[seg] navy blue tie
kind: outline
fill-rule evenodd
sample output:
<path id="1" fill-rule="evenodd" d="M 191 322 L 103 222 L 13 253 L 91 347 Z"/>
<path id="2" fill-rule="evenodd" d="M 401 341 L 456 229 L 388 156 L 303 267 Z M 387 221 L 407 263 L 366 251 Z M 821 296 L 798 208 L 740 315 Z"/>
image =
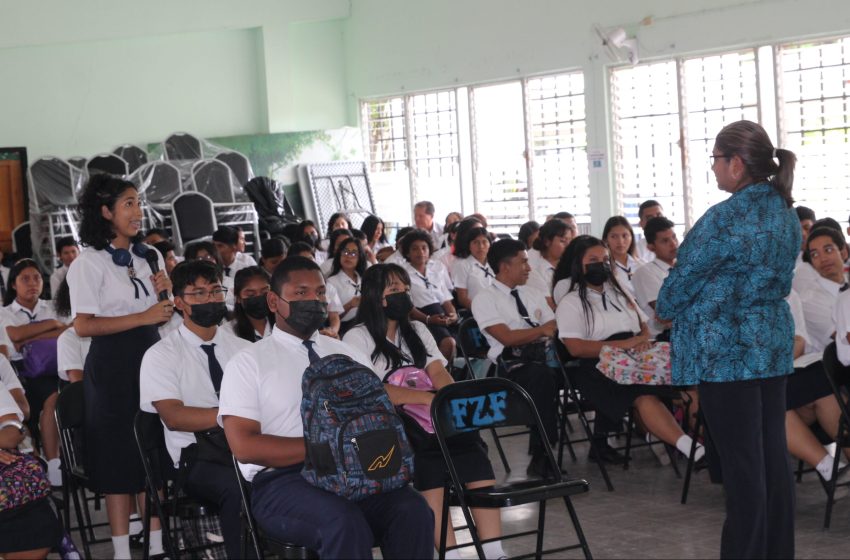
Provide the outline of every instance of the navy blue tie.
<path id="1" fill-rule="evenodd" d="M 207 345 L 201 345 L 201 349 L 207 354 L 209 370 L 210 375 L 216 394 L 219 394 L 223 375 L 223 371 L 221 366 L 215 355 L 214 349 L 215 345 L 214 343 Z"/>
<path id="2" fill-rule="evenodd" d="M 540 325 L 529 318 L 529 312 L 520 298 L 519 294 L 517 289 L 513 289 L 509 292 L 514 298 L 516 302 L 517 309 L 521 317 L 530 327 L 534 328 Z"/>
<path id="3" fill-rule="evenodd" d="M 308 357 L 311 364 L 315 363 L 317 361 L 321 359 L 315 350 L 314 350 L 313 346 L 316 342 L 312 340 L 305 340 L 301 343 L 307 348 Z"/>

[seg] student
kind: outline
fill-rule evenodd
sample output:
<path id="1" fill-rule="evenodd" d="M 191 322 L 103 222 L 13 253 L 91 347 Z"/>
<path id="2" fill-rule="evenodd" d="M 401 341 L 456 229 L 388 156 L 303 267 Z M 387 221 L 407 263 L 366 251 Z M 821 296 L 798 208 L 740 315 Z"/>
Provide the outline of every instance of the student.
<path id="1" fill-rule="evenodd" d="M 50 290 L 51 298 L 55 298 L 57 292 L 61 283 L 64 279 L 71 264 L 79 255 L 79 248 L 75 239 L 71 236 L 67 236 L 59 239 L 56 243 L 56 254 L 61 264 L 53 272 L 50 277 Z"/>
<path id="2" fill-rule="evenodd" d="M 26 397 L 25 392 L 18 376 L 11 363 L 5 356 L 0 355 L 0 386 L 3 386 L 10 394 L 23 415 L 22 421 L 28 419 L 30 415 L 30 410 L 28 401 Z"/>
<path id="3" fill-rule="evenodd" d="M 239 487 L 230 464 L 213 462 L 198 457 L 198 445 L 195 433 L 217 429 L 218 398 L 224 369 L 232 358 L 251 344 L 217 327 L 226 314 L 225 292 L 218 269 L 213 264 L 203 261 L 191 261 L 179 264 L 172 276 L 175 307 L 182 311 L 183 323 L 177 330 L 148 349 L 142 361 L 140 373 L 140 406 L 143 411 L 158 413 L 165 428 L 165 442 L 174 467 L 183 470 L 186 492 L 192 497 L 211 502 L 218 507 L 226 551 L 229 558 L 241 558 L 241 497 Z"/>
<path id="4" fill-rule="evenodd" d="M 373 254 L 377 256 L 378 252 L 382 249 L 390 246 L 387 240 L 384 221 L 380 217 L 369 214 L 364 220 L 360 228 L 366 236 L 368 246 Z"/>
<path id="5" fill-rule="evenodd" d="M 341 243 L 352 237 L 351 230 L 340 228 L 332 231 L 328 239 L 327 251 L 324 254 L 324 260 L 319 264 L 322 272 L 326 279 L 330 276 L 333 265 L 333 258 L 337 250 Z"/>
<path id="6" fill-rule="evenodd" d="M 234 279 L 235 299 L 234 319 L 226 324 L 221 328 L 236 336 L 249 342 L 255 342 L 271 335 L 272 321 L 266 302 L 266 294 L 270 288 L 270 277 L 262 267 L 253 266 L 245 268 L 239 271 Z"/>
<path id="7" fill-rule="evenodd" d="M 346 214 L 340 212 L 336 212 L 329 218 L 326 231 L 326 237 L 319 242 L 316 247 L 323 252 L 322 258 L 322 262 L 332 259 L 334 252 L 332 246 L 332 235 L 334 231 L 341 230 L 351 231 L 352 227 L 350 220 Z"/>
<path id="8" fill-rule="evenodd" d="M 531 270 L 524 244 L 518 240 L 502 239 L 492 244 L 488 252 L 488 262 L 496 276 L 492 284 L 479 292 L 472 301 L 472 313 L 490 346 L 488 357 L 495 362 L 502 358 L 505 347 L 520 349 L 534 343 L 542 343 L 550 347 L 555 331 L 554 314 L 547 301 L 544 293 L 526 285 Z M 510 356 L 509 370 L 501 371 L 501 375 L 521 385 L 529 393 L 537 408 L 546 431 L 546 437 L 550 443 L 555 443 L 557 436 L 557 407 L 558 389 L 562 382 L 561 375 L 546 364 L 517 361 Z M 545 450 L 537 447 L 539 438 L 532 436 L 532 458 L 527 470 L 529 474 L 544 476 L 547 463 Z"/>
<path id="9" fill-rule="evenodd" d="M 161 254 L 165 263 L 166 274 L 170 275 L 174 268 L 179 262 L 175 253 L 175 246 L 169 241 L 161 241 L 154 244 L 153 245 Z"/>
<path id="10" fill-rule="evenodd" d="M 86 248 L 71 266 L 68 275 L 75 329 L 79 337 L 93 337 L 85 365 L 83 379 L 86 406 L 84 432 L 86 444 L 85 471 L 93 491 L 105 494 L 115 558 L 129 558 L 129 516 L 131 500 L 143 498 L 144 473 L 133 433 L 133 422 L 139 399 L 139 370 L 144 352 L 160 339 L 156 325 L 170 321 L 174 307 L 170 300 L 158 301 L 158 294 L 170 292 L 171 284 L 164 270 L 164 261 L 157 252 L 159 271 L 154 275 L 146 260 L 131 250 L 139 241 L 143 215 L 137 189 L 132 183 L 103 173 L 92 177 L 84 189 L 80 203 L 81 216 L 80 239 Z M 162 553 L 161 532 L 158 520 L 154 516 L 149 547 L 151 554 Z"/>
<path id="11" fill-rule="evenodd" d="M 520 228 L 518 234 L 518 239 L 526 245 L 527 250 L 531 249 L 535 240 L 537 239 L 541 225 L 537 222 L 532 220 L 523 224 Z"/>
<path id="12" fill-rule="evenodd" d="M 145 244 L 153 246 L 157 243 L 165 241 L 171 242 L 171 238 L 169 234 L 165 229 L 161 228 L 150 228 L 144 235 L 142 240 Z"/>
<path id="13" fill-rule="evenodd" d="M 807 256 L 818 276 L 799 295 L 803 309 L 809 341 L 805 352 L 822 352 L 833 339 L 836 329 L 834 314 L 840 293 L 847 290 L 847 279 L 843 267 L 848 253 L 848 249 L 842 231 L 827 227 L 819 227 L 812 230 L 808 237 L 806 246 Z"/>
<path id="14" fill-rule="evenodd" d="M 627 290 L 633 298 L 635 294 L 632 282 L 632 275 L 645 261 L 636 257 L 635 240 L 633 230 L 627 219 L 622 216 L 614 216 L 608 219 L 604 227 L 602 239 L 609 250 L 611 266 L 613 271 L 620 286 Z"/>
<path id="15" fill-rule="evenodd" d="M 339 338 L 339 330 L 341 323 L 341 316 L 344 311 L 339 295 L 333 285 L 326 284 L 326 296 L 328 304 L 328 319 L 325 325 L 319 332 L 324 335 L 334 338 Z M 296 242 L 290 247 L 289 256 L 301 256 L 309 259 L 315 261 L 315 250 L 307 244 Z"/>
<path id="16" fill-rule="evenodd" d="M 10 342 L 10 360 L 17 368 L 23 377 L 22 383 L 30 406 L 28 425 L 32 433 L 40 440 L 50 467 L 51 481 L 61 485 L 61 475 L 58 467 L 59 447 L 59 436 L 54 417 L 58 380 L 56 373 L 48 373 L 37 376 L 28 376 L 23 372 L 26 367 L 22 351 L 25 345 L 40 339 L 56 339 L 67 327 L 57 316 L 50 301 L 38 299 L 43 290 L 43 279 L 37 264 L 32 259 L 22 259 L 12 267 L 9 278 L 9 288 L 6 293 L 5 306 L 0 313 L 0 325 L 5 327 L 6 337 Z M 56 352 L 55 348 L 42 348 L 43 351 Z"/>
<path id="17" fill-rule="evenodd" d="M 319 234 L 314 222 L 310 220 L 303 220 L 297 224 L 292 239 L 293 243 L 300 242 L 304 242 L 310 244 L 314 249 L 318 248 Z"/>
<path id="18" fill-rule="evenodd" d="M 222 261 L 214 244 L 209 241 L 194 241 L 187 245 L 184 252 L 185 260 L 205 260 L 213 263 L 220 267 L 222 266 Z"/>
<path id="19" fill-rule="evenodd" d="M 264 269 L 269 276 L 273 273 L 274 269 L 287 255 L 287 244 L 282 238 L 271 238 L 262 243 L 260 266 Z"/>
<path id="20" fill-rule="evenodd" d="M 444 230 L 442 246 L 434 252 L 431 258 L 444 266 L 450 272 L 457 259 L 455 252 L 456 250 L 456 241 L 467 222 L 462 221 L 458 222 L 454 222 L 446 227 Z M 475 224 L 479 224 L 478 219 L 473 218 Z"/>
<path id="21" fill-rule="evenodd" d="M 464 237 L 456 242 L 455 248 L 456 259 L 452 268 L 452 280 L 455 286 L 457 294 L 457 299 L 461 306 L 467 309 L 471 309 L 472 301 L 479 291 L 485 287 L 490 286 L 495 275 L 487 260 L 487 254 L 491 244 L 490 235 L 484 227 L 475 227 L 465 233 Z"/>
<path id="22" fill-rule="evenodd" d="M 0 557 L 10 560 L 46 558 L 51 549 L 62 540 L 61 525 L 51 506 L 49 498 L 43 498 L 18 507 L 2 511 L 2 529 L 0 529 Z M 24 416 L 5 386 L 0 382 L 0 466 L 19 460 L 13 453 L 24 439 L 25 431 L 22 423 Z M 35 484 L 34 480 L 17 478 L 14 482 L 26 486 Z"/>
<path id="23" fill-rule="evenodd" d="M 632 277 L 632 282 L 635 292 L 635 298 L 642 311 L 649 319 L 647 323 L 652 337 L 656 337 L 669 329 L 670 323 L 660 321 L 655 314 L 655 302 L 662 285 L 676 259 L 679 244 L 673 222 L 663 217 L 657 217 L 650 220 L 643 229 L 648 248 L 653 254 L 655 258 L 637 268 Z M 664 338 L 669 340 L 669 331 Z"/>
<path id="24" fill-rule="evenodd" d="M 400 249 L 402 239 L 409 233 L 417 229 L 409 226 L 400 228 L 397 233 L 394 245 L 396 250 L 385 258 L 385 263 L 403 265 L 405 261 Z"/>
<path id="25" fill-rule="evenodd" d="M 91 337 L 79 337 L 73 325 L 73 319 L 70 298 L 70 291 L 66 279 L 61 284 L 54 300 L 57 316 L 68 320 L 70 325 L 57 339 L 57 366 L 59 379 L 71 383 L 82 381 L 85 362 L 91 343 Z"/>
<path id="26" fill-rule="evenodd" d="M 657 217 L 664 217 L 663 209 L 661 205 L 658 201 L 650 199 L 640 204 L 638 211 L 639 225 L 642 231 L 650 220 Z M 636 240 L 636 258 L 646 262 L 655 257 L 648 248 L 645 233 L 641 238 Z"/>
<path id="27" fill-rule="evenodd" d="M 302 257 L 289 257 L 278 266 L 272 278 L 272 288 L 268 295 L 268 305 L 276 318 L 272 336 L 256 343 L 231 359 L 226 367 L 221 391 L 218 417 L 243 474 L 251 484 L 252 510 L 259 526 L 273 538 L 305 546 L 317 552 L 320 558 L 370 558 L 372 546 L 381 544 L 383 558 L 433 558 L 433 515 L 425 500 L 411 488 L 406 487 L 353 502 L 310 485 L 301 475 L 305 453 L 302 418 L 300 412 L 302 398 L 301 381 L 303 372 L 313 360 L 332 354 L 345 354 L 372 370 L 371 361 L 357 348 L 317 333 L 326 316 L 325 282 L 317 263 Z"/>
<path id="28" fill-rule="evenodd" d="M 555 218 L 546 222 L 540 229 L 538 237 L 534 241 L 533 247 L 536 251 L 535 255 L 529 257 L 529 264 L 532 269 L 528 282 L 529 286 L 545 294 L 551 308 L 555 308 L 552 292 L 554 271 L 564 251 L 575 236 L 576 231 L 560 219 Z"/>
<path id="29" fill-rule="evenodd" d="M 431 237 L 425 230 L 414 230 L 406 235 L 401 241 L 401 254 L 407 259 L 403 266 L 410 276 L 412 284 L 411 293 L 415 308 L 412 311 L 412 318 L 426 324 L 437 342 L 444 357 L 448 360 L 453 360 L 456 342 L 447 328 L 457 322 L 457 314 L 452 301 L 452 284 L 447 271 L 443 265 L 429 258 L 433 247 Z"/>
<path id="30" fill-rule="evenodd" d="M 686 435 L 659 396 L 670 394 L 670 388 L 663 386 L 617 384 L 603 375 L 596 367 L 602 347 L 606 345 L 627 350 L 648 350 L 651 346 L 645 316 L 619 284 L 610 267 L 610 255 L 600 239 L 584 234 L 573 241 L 573 249 L 570 253 L 572 277 L 571 289 L 560 301 L 556 312 L 559 336 L 572 357 L 582 360 L 581 371 L 576 377 L 577 387 L 583 396 L 595 405 L 598 411 L 611 425 L 620 422 L 630 405 L 634 407 L 648 433 L 674 447 L 684 455 L 689 456 L 693 439 Z M 695 459 L 700 460 L 704 454 L 702 446 L 698 445 Z M 601 430 L 594 430 L 601 436 Z"/>
<path id="31" fill-rule="evenodd" d="M 353 324 L 361 298 L 361 279 L 366 270 L 366 257 L 361 245 L 355 238 L 350 238 L 339 244 L 332 262 L 331 274 L 327 278 L 327 285 L 333 285 L 343 306 L 343 310 L 339 332 L 341 337 Z"/>
<path id="32" fill-rule="evenodd" d="M 793 289 L 799 293 L 807 290 L 812 282 L 816 280 L 818 275 L 809 262 L 805 251 L 808 236 L 816 222 L 816 215 L 813 210 L 803 206 L 797 206 L 795 209 L 800 223 L 802 239 L 801 251 L 797 258 L 794 278 L 792 284 Z"/>
<path id="33" fill-rule="evenodd" d="M 427 328 L 419 321 L 410 321 L 409 313 L 413 306 L 410 294 L 410 277 L 400 266 L 390 264 L 372 267 L 363 275 L 363 294 L 357 314 L 357 325 L 344 336 L 343 341 L 362 351 L 372 359 L 377 375 L 383 379 L 391 372 L 403 366 L 414 366 L 426 372 L 435 388 L 440 389 L 454 381 L 445 368 L 447 363 Z M 434 545 L 439 546 L 444 481 L 447 476 L 445 462 L 435 437 L 418 443 L 416 438 L 410 438 L 414 448 L 414 486 L 424 496 L 435 516 Z M 480 488 L 495 485 L 495 476 L 487 454 L 487 448 L 476 432 L 473 436 L 455 436 L 447 441 L 460 477 L 469 488 Z M 502 535 L 499 509 L 472 509 L 476 527 L 482 540 L 494 539 Z M 397 406 L 408 403 L 429 405 L 433 398 L 433 393 L 387 384 L 386 389 L 392 403 Z M 499 558 L 506 556 L 499 541 L 484 544 L 486 558 Z M 446 546 L 452 547 L 457 544 L 450 520 Z M 446 553 L 446 558 L 460 558 L 458 550 Z"/>
<path id="34" fill-rule="evenodd" d="M 220 226 L 213 234 L 212 239 L 221 261 L 224 276 L 232 279 L 239 270 L 248 266 L 256 266 L 257 264 L 254 258 L 246 254 L 239 249 L 240 245 L 244 250 L 244 234 L 239 228 L 228 226 Z M 240 239 L 240 232 L 242 236 Z"/>
<path id="35" fill-rule="evenodd" d="M 364 253 L 365 259 L 365 265 L 367 269 L 369 267 L 377 262 L 376 256 L 372 251 L 368 244 L 366 235 L 362 230 L 352 227 L 351 232 L 353 238 L 358 241 Z"/>
<path id="36" fill-rule="evenodd" d="M 444 228 L 439 224 L 434 221 L 435 209 L 434 204 L 429 201 L 420 201 L 415 204 L 413 209 L 414 217 L 415 227 L 426 232 L 431 236 L 432 242 L 432 246 L 439 247 Z"/>

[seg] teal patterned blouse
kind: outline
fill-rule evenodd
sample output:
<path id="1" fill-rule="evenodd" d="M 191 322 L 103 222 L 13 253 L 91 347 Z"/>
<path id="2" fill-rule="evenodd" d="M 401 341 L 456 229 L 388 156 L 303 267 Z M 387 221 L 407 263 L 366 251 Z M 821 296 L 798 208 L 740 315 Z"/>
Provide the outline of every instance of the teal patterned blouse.
<path id="1" fill-rule="evenodd" d="M 680 385 L 747 380 L 793 373 L 793 322 L 789 307 L 784 298 L 789 294 L 797 256 L 801 243 L 801 229 L 795 212 L 768 183 L 760 183 L 745 187 L 726 200 L 710 208 L 688 233 L 679 249 L 677 262 L 664 282 L 656 302 L 656 312 L 660 318 L 673 319 L 671 340 L 673 382 Z"/>

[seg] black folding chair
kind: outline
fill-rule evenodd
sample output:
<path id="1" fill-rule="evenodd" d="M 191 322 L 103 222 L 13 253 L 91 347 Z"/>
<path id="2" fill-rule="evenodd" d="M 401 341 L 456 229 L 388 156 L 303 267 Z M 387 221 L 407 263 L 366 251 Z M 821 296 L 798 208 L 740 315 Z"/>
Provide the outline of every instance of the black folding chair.
<path id="1" fill-rule="evenodd" d="M 850 412 L 841 390 L 841 386 L 837 381 L 838 375 L 845 376 L 850 374 L 850 369 L 838 360 L 836 343 L 832 342 L 825 348 L 823 359 L 824 370 L 838 404 L 840 412 L 840 416 L 837 435 L 835 441 L 837 447 L 833 464 L 833 470 L 834 476 L 824 485 L 828 496 L 824 521 L 824 529 L 828 529 L 830 525 L 833 506 L 835 501 L 834 496 L 836 490 L 840 458 L 843 456 L 842 448 L 850 446 Z M 843 486 L 850 486 L 850 482 L 840 484 Z"/>
<path id="2" fill-rule="evenodd" d="M 99 498 L 90 487 L 90 482 L 84 468 L 84 453 L 83 430 L 85 418 L 85 407 L 83 382 L 69 384 L 60 391 L 56 401 L 55 415 L 60 437 L 61 470 L 63 477 L 62 495 L 63 525 L 71 535 L 75 529 L 79 532 L 85 558 L 91 558 L 90 545 L 109 542 L 110 538 L 97 538 L 93 529 L 109 526 L 107 522 L 93 523 L 88 506 L 89 500 L 94 500 L 99 507 Z M 76 526 L 72 526 L 70 520 L 70 510 L 72 501 L 77 521 Z M 94 495 L 91 499 L 86 497 L 86 490 L 90 490 Z"/>
<path id="3" fill-rule="evenodd" d="M 482 544 L 469 508 L 501 508 L 538 502 L 538 529 L 501 536 L 498 541 L 532 535 L 536 536 L 535 557 L 581 548 L 585 558 L 591 558 L 591 553 L 570 496 L 588 491 L 589 485 L 585 480 L 564 478 L 545 437 L 545 431 L 536 408 L 528 393 L 515 383 L 504 378 L 494 377 L 485 379 L 458 382 L 444 387 L 437 392 L 432 403 L 431 416 L 435 431 L 451 480 L 444 486 L 442 520 L 440 538 L 439 559 L 445 558 L 450 499 L 462 509 L 478 557 L 484 559 Z M 455 435 L 500 427 L 525 426 L 536 426 L 535 434 L 546 453 L 549 468 L 546 478 L 525 480 L 482 488 L 468 489 L 461 482 L 448 447 L 447 439 Z M 543 551 L 547 499 L 562 498 L 577 536 L 578 543 Z"/>
<path id="4" fill-rule="evenodd" d="M 248 540 L 253 548 L 257 558 L 261 560 L 265 558 L 264 552 L 266 550 L 276 557 L 286 560 L 311 560 L 318 559 L 318 555 L 314 551 L 302 546 L 278 541 L 262 533 L 253 516 L 250 505 L 250 492 L 249 483 L 244 479 L 234 455 L 232 459 L 235 473 L 239 484 L 242 509 L 242 523 L 243 533 L 241 545 L 241 557 L 246 559 L 247 555 Z"/>
<path id="5" fill-rule="evenodd" d="M 170 465 L 171 459 L 166 448 L 162 424 L 158 414 L 146 412 L 139 410 L 134 419 L 134 433 L 145 473 L 145 504 L 143 522 L 143 559 L 149 558 L 149 544 L 150 527 L 152 516 L 156 515 L 160 521 L 162 530 L 163 547 L 167 556 L 176 559 L 183 553 L 195 558 L 197 552 L 215 547 L 223 547 L 223 543 L 213 543 L 183 548 L 176 547 L 174 542 L 179 542 L 177 538 L 182 529 L 175 521 L 197 519 L 217 512 L 214 506 L 194 499 L 185 495 L 178 485 L 179 472 Z"/>

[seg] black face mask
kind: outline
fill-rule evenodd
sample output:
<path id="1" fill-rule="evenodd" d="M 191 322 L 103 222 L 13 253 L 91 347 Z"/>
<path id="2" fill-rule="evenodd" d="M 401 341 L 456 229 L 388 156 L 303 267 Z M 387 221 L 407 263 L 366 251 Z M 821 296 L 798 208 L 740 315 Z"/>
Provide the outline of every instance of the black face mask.
<path id="1" fill-rule="evenodd" d="M 207 328 L 218 325 L 225 318 L 227 311 L 225 302 L 207 302 L 209 303 L 191 305 L 191 321 L 200 327 Z"/>
<path id="2" fill-rule="evenodd" d="M 289 316 L 283 320 L 297 333 L 301 336 L 306 337 L 311 335 L 316 331 L 323 326 L 328 316 L 328 303 L 317 300 L 304 300 L 288 301 L 278 296 L 283 301 L 288 302 L 290 309 Z"/>
<path id="3" fill-rule="evenodd" d="M 609 264 L 602 262 L 598 262 L 594 263 L 586 264 L 585 280 L 586 278 L 587 283 L 596 286 L 600 286 L 610 279 L 611 275 L 611 270 Z"/>
<path id="4" fill-rule="evenodd" d="M 258 320 L 268 317 L 270 311 L 268 307 L 266 293 L 252 297 L 243 299 L 240 304 L 247 315 L 251 318 Z"/>
<path id="5" fill-rule="evenodd" d="M 407 317 L 414 306 L 408 291 L 390 294 L 385 297 L 387 304 L 384 310 L 385 314 L 388 319 L 399 321 Z"/>

